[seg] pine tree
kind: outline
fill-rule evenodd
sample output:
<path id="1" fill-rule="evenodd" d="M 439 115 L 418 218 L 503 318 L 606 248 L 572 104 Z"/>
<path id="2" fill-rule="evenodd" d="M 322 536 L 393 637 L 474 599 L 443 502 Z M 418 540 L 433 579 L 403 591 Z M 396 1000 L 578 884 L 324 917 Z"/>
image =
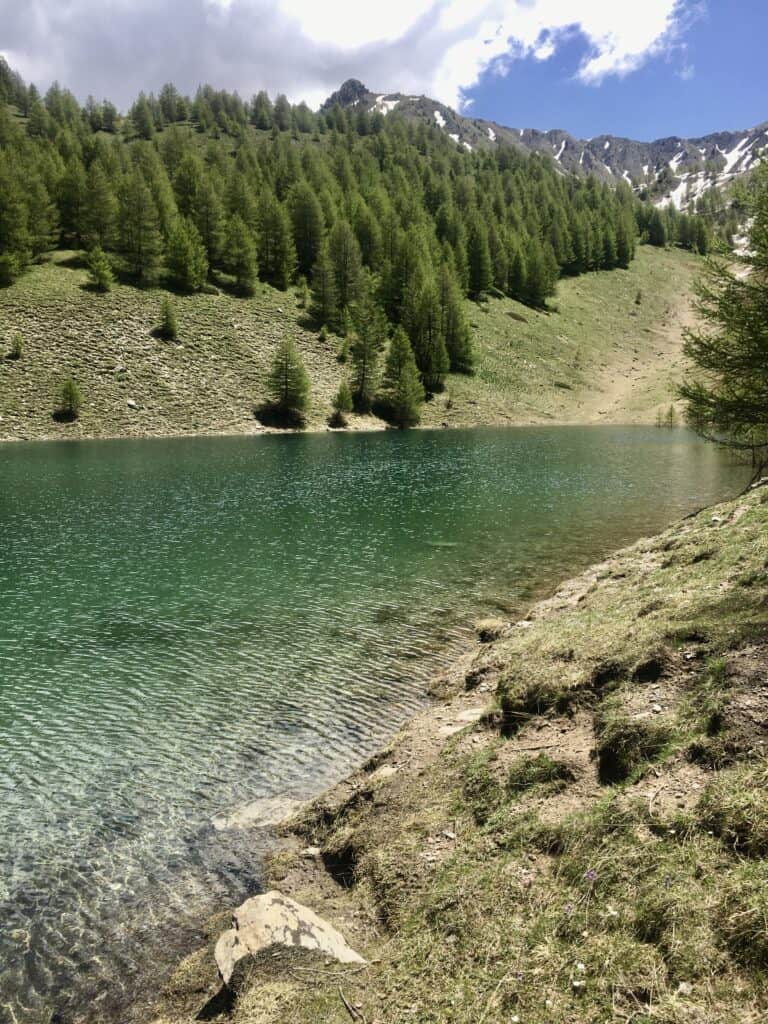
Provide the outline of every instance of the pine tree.
<path id="1" fill-rule="evenodd" d="M 420 408 L 425 398 L 425 394 L 412 348 L 405 331 L 399 326 L 393 334 L 385 365 L 382 400 L 389 419 L 401 428 L 416 426 L 420 420 Z"/>
<path id="2" fill-rule="evenodd" d="M 329 253 L 334 275 L 339 314 L 343 314 L 358 298 L 360 292 L 362 277 L 362 260 L 359 244 L 349 223 L 344 220 L 338 220 L 332 229 L 329 238 Z"/>
<path id="3" fill-rule="evenodd" d="M 85 244 L 89 247 L 111 248 L 115 241 L 118 215 L 118 201 L 101 161 L 95 160 L 91 165 L 88 172 L 85 196 L 82 212 L 82 233 Z"/>
<path id="4" fill-rule="evenodd" d="M 260 91 L 253 99 L 251 109 L 251 118 L 252 122 L 257 129 L 266 130 L 271 129 L 273 121 L 273 107 L 268 95 L 265 91 Z"/>
<path id="5" fill-rule="evenodd" d="M 312 276 L 312 297 L 310 311 L 316 322 L 323 326 L 335 323 L 337 317 L 338 303 L 335 278 L 331 264 L 328 243 L 323 241 L 319 249 Z"/>
<path id="6" fill-rule="evenodd" d="M 59 389 L 58 398 L 58 406 L 54 417 L 60 420 L 68 422 L 76 420 L 79 416 L 82 406 L 82 396 L 77 384 L 72 377 L 67 377 L 62 383 Z"/>
<path id="7" fill-rule="evenodd" d="M 355 410 L 362 413 L 370 412 L 378 385 L 380 355 L 386 343 L 388 328 L 386 316 L 381 308 L 374 300 L 369 288 L 365 287 L 360 300 L 354 308 L 354 321 L 355 331 L 349 348 L 353 369 L 352 392 Z"/>
<path id="8" fill-rule="evenodd" d="M 142 92 L 131 110 L 131 119 L 133 123 L 136 134 L 141 138 L 148 140 L 154 139 L 155 131 L 155 126 L 153 112 L 146 95 Z"/>
<path id="9" fill-rule="evenodd" d="M 178 334 L 176 315 L 173 305 L 169 297 L 165 296 L 163 299 L 161 309 L 161 320 L 160 325 L 156 332 L 156 336 L 169 341 L 173 341 L 177 340 Z"/>
<path id="10" fill-rule="evenodd" d="M 209 267 L 206 251 L 196 225 L 186 217 L 179 217 L 175 223 L 170 235 L 166 261 L 171 278 L 181 289 L 192 292 L 201 290 L 206 283 Z"/>
<path id="11" fill-rule="evenodd" d="M 445 377 L 451 367 L 441 327 L 441 309 L 437 288 L 434 281 L 426 270 L 422 270 L 413 280 L 406 293 L 404 313 L 404 325 L 411 343 L 424 386 L 428 393 L 443 391 Z"/>
<path id="12" fill-rule="evenodd" d="M 353 400 L 351 390 L 347 381 L 343 380 L 341 383 L 332 403 L 334 411 L 329 422 L 331 426 L 336 428 L 345 427 L 347 423 L 346 415 L 353 411 Z"/>
<path id="13" fill-rule="evenodd" d="M 230 218 L 227 230 L 225 256 L 226 270 L 235 277 L 237 290 L 241 295 L 248 296 L 253 294 L 258 273 L 258 261 L 255 243 L 244 221 L 238 215 Z"/>
<path id="14" fill-rule="evenodd" d="M 125 261 L 128 272 L 145 284 L 153 282 L 158 276 L 163 248 L 157 209 L 149 189 L 138 171 L 134 171 L 126 180 L 121 193 L 119 213 L 120 251 Z"/>
<path id="15" fill-rule="evenodd" d="M 469 293 L 474 297 L 478 297 L 490 288 L 493 280 L 493 271 L 488 239 L 488 233 L 479 215 L 475 214 L 470 222 L 467 243 L 467 252 L 469 275 Z"/>
<path id="16" fill-rule="evenodd" d="M 309 380 L 301 357 L 293 341 L 287 337 L 278 345 L 267 384 L 268 393 L 272 403 L 272 410 L 285 422 L 301 426 L 309 403 Z"/>
<path id="17" fill-rule="evenodd" d="M 28 234 L 32 256 L 38 256 L 55 247 L 58 237 L 58 218 L 56 206 L 52 200 L 43 182 L 38 175 L 31 175 L 26 185 L 26 197 Z"/>
<path id="18" fill-rule="evenodd" d="M 321 206 L 313 189 L 306 183 L 301 183 L 292 190 L 289 200 L 294 242 L 297 256 L 298 272 L 308 277 L 312 271 L 323 239 L 324 229 L 324 219 Z"/>
<path id="19" fill-rule="evenodd" d="M 218 266 L 221 258 L 225 236 L 225 218 L 223 204 L 210 179 L 206 177 L 202 181 L 195 197 L 192 216 L 203 243 L 210 266 Z"/>
<path id="20" fill-rule="evenodd" d="M 665 247 L 668 242 L 667 230 L 660 212 L 657 208 L 654 208 L 648 224 L 648 240 L 650 245 L 657 247 Z"/>
<path id="21" fill-rule="evenodd" d="M 454 270 L 449 263 L 444 262 L 440 267 L 438 285 L 440 312 L 440 331 L 444 339 L 449 359 L 451 372 L 457 373 L 472 374 L 474 367 L 474 357 L 469 326 L 464 311 L 464 302 Z"/>
<path id="22" fill-rule="evenodd" d="M 79 159 L 75 158 L 69 161 L 59 186 L 59 208 L 61 216 L 61 226 L 65 239 L 76 247 L 80 246 L 81 238 L 84 231 L 84 211 L 86 203 L 87 191 L 86 175 L 82 163 Z"/>
<path id="23" fill-rule="evenodd" d="M 173 186 L 179 212 L 186 217 L 192 217 L 196 207 L 198 194 L 202 188 L 205 172 L 202 162 L 196 153 L 186 152 L 180 161 L 173 178 Z"/>
<path id="24" fill-rule="evenodd" d="M 545 306 L 547 298 L 555 292 L 557 276 L 557 265 L 548 242 L 543 244 L 536 238 L 531 237 L 528 242 L 526 249 L 526 277 L 525 300 L 528 304 L 536 308 L 541 308 Z"/>
<path id="25" fill-rule="evenodd" d="M 760 472 L 768 459 L 768 280 L 768 167 L 761 165 L 757 172 L 749 211 L 753 218 L 745 254 L 736 257 L 712 259 L 707 264 L 705 273 L 696 285 L 697 301 L 695 309 L 700 326 L 686 331 L 685 354 L 695 367 L 694 374 L 680 389 L 680 397 L 686 400 L 688 421 L 697 432 L 726 446 L 751 452 Z"/>
<path id="26" fill-rule="evenodd" d="M 291 282 L 296 262 L 296 257 L 289 217 L 286 208 L 269 192 L 262 200 L 260 211 L 259 251 L 260 271 L 262 278 L 280 290 L 286 290 Z"/>
<path id="27" fill-rule="evenodd" d="M 100 246 L 94 246 L 88 253 L 87 261 L 91 285 L 97 291 L 104 293 L 109 292 L 114 281 L 114 276 L 111 264 L 109 259 Z"/>

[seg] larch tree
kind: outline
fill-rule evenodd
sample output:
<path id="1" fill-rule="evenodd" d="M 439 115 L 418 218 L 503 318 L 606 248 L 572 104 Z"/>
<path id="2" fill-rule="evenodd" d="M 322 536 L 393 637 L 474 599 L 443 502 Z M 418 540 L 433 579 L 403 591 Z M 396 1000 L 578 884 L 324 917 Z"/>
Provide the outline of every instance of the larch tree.
<path id="1" fill-rule="evenodd" d="M 362 260 L 359 243 L 348 221 L 339 219 L 332 229 L 329 238 L 329 254 L 335 282 L 338 312 L 340 316 L 356 302 L 360 293 L 362 277 Z"/>
<path id="2" fill-rule="evenodd" d="M 355 329 L 350 346 L 350 355 L 353 369 L 352 380 L 352 393 L 355 410 L 362 413 L 370 412 L 379 381 L 380 363 L 381 354 L 387 340 L 388 326 L 386 315 L 374 299 L 370 290 L 366 286 L 360 299 L 354 308 L 354 325 Z"/>
<path id="3" fill-rule="evenodd" d="M 258 260 L 256 246 L 252 235 L 242 218 L 238 216 L 232 216 L 229 221 L 227 228 L 225 251 L 225 264 L 227 271 L 235 277 L 237 292 L 242 295 L 249 296 L 253 294 L 258 273 Z"/>
<path id="4" fill-rule="evenodd" d="M 338 307 L 338 297 L 335 277 L 331 263 L 328 243 L 324 240 L 321 244 L 316 258 L 312 275 L 310 312 L 320 326 L 336 323 Z"/>
<path id="5" fill-rule="evenodd" d="M 382 402 L 389 419 L 399 427 L 404 428 L 416 426 L 420 420 L 420 410 L 425 398 L 425 394 L 412 348 L 405 331 L 399 326 L 394 332 L 386 359 L 383 379 Z"/>
<path id="6" fill-rule="evenodd" d="M 292 278 L 296 263 L 296 257 L 290 221 L 287 210 L 272 193 L 268 192 L 262 196 L 260 207 L 259 229 L 259 253 L 260 271 L 262 278 L 280 290 L 286 290 Z"/>
<path id="7" fill-rule="evenodd" d="M 201 290 L 206 283 L 209 267 L 206 250 L 199 232 L 194 222 L 185 217 L 179 217 L 175 223 L 168 242 L 166 261 L 171 278 L 183 290 L 193 292 Z"/>
<path id="8" fill-rule="evenodd" d="M 302 359 L 292 339 L 286 337 L 279 344 L 274 357 L 267 383 L 267 389 L 272 405 L 272 411 L 287 422 L 298 425 L 302 423 L 309 404 L 310 389 L 308 376 Z"/>
<path id="9" fill-rule="evenodd" d="M 686 331 L 685 354 L 694 367 L 691 377 L 680 387 L 680 396 L 686 401 L 689 424 L 701 435 L 731 448 L 750 452 L 759 472 L 768 463 L 768 168 L 763 166 L 757 171 L 754 195 L 751 204 L 752 221 L 746 251 L 741 255 L 711 258 L 696 286 L 696 310 L 699 326 Z"/>
<path id="10" fill-rule="evenodd" d="M 159 272 L 163 253 L 163 246 L 158 213 L 151 193 L 139 171 L 133 171 L 124 182 L 120 198 L 119 217 L 119 241 L 120 251 L 129 273 L 143 283 L 150 283 L 156 280 Z"/>

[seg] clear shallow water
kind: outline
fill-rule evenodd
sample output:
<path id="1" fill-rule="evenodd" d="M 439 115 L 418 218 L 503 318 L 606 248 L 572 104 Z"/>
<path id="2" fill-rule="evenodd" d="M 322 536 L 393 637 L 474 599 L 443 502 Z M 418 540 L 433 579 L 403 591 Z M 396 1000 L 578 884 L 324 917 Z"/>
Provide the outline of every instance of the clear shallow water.
<path id="1" fill-rule="evenodd" d="M 260 836 L 212 828 L 211 818 L 264 795 L 312 796 L 378 747 L 422 701 L 427 677 L 464 646 L 474 616 L 513 609 L 595 558 L 743 485 L 746 473 L 684 431 L 599 427 L 9 445 L 0 448 L 0 1019 L 37 1022 L 128 1018 L 120 1003 L 138 981 L 163 974 L 176 949 L 189 942 L 203 915 L 258 890 Z"/>

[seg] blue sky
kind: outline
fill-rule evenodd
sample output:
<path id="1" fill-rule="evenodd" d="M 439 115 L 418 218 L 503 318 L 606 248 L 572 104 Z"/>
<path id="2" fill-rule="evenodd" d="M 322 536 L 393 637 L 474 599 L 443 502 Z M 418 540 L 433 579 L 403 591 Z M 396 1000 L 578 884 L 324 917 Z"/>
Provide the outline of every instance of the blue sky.
<path id="1" fill-rule="evenodd" d="M 468 113 L 514 127 L 563 128 L 584 139 L 606 133 L 647 140 L 673 135 L 693 137 L 720 130 L 750 127 L 768 119 L 768 0 L 711 0 L 667 52 L 648 59 L 643 66 L 623 77 L 609 76 L 597 84 L 584 84 L 575 75 L 589 48 L 582 34 L 574 34 L 546 61 L 530 56 L 511 62 L 504 78 L 491 69 L 484 72 L 477 85 L 464 93 L 471 102 Z"/>
<path id="2" fill-rule="evenodd" d="M 512 127 L 563 128 L 585 138 L 608 132 L 646 140 L 669 135 L 695 136 L 715 130 L 746 127 L 768 120 L 768 79 L 765 50 L 768 39 L 768 0 L 389 0 L 371 5 L 352 0 L 121 0 L 0 0 L 0 52 L 30 81 L 45 89 L 56 78 L 83 100 L 89 95 L 108 97 L 125 110 L 140 91 L 157 91 L 168 80 L 190 94 L 204 81 L 249 97 L 261 88 L 316 107 L 347 78 L 357 77 L 377 93 L 421 94 Z"/>

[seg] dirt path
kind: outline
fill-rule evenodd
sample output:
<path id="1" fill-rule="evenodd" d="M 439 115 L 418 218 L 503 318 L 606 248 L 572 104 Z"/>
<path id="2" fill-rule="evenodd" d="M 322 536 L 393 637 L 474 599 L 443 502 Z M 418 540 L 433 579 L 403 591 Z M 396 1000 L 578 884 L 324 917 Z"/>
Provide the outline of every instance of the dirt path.
<path id="1" fill-rule="evenodd" d="M 572 423 L 653 423 L 659 410 L 666 410 L 672 400 L 675 386 L 682 376 L 684 369 L 683 345 L 685 328 L 695 323 L 689 294 L 682 294 L 655 331 L 639 344 L 631 345 L 617 356 L 615 361 L 599 373 L 591 393 L 577 403 Z"/>

